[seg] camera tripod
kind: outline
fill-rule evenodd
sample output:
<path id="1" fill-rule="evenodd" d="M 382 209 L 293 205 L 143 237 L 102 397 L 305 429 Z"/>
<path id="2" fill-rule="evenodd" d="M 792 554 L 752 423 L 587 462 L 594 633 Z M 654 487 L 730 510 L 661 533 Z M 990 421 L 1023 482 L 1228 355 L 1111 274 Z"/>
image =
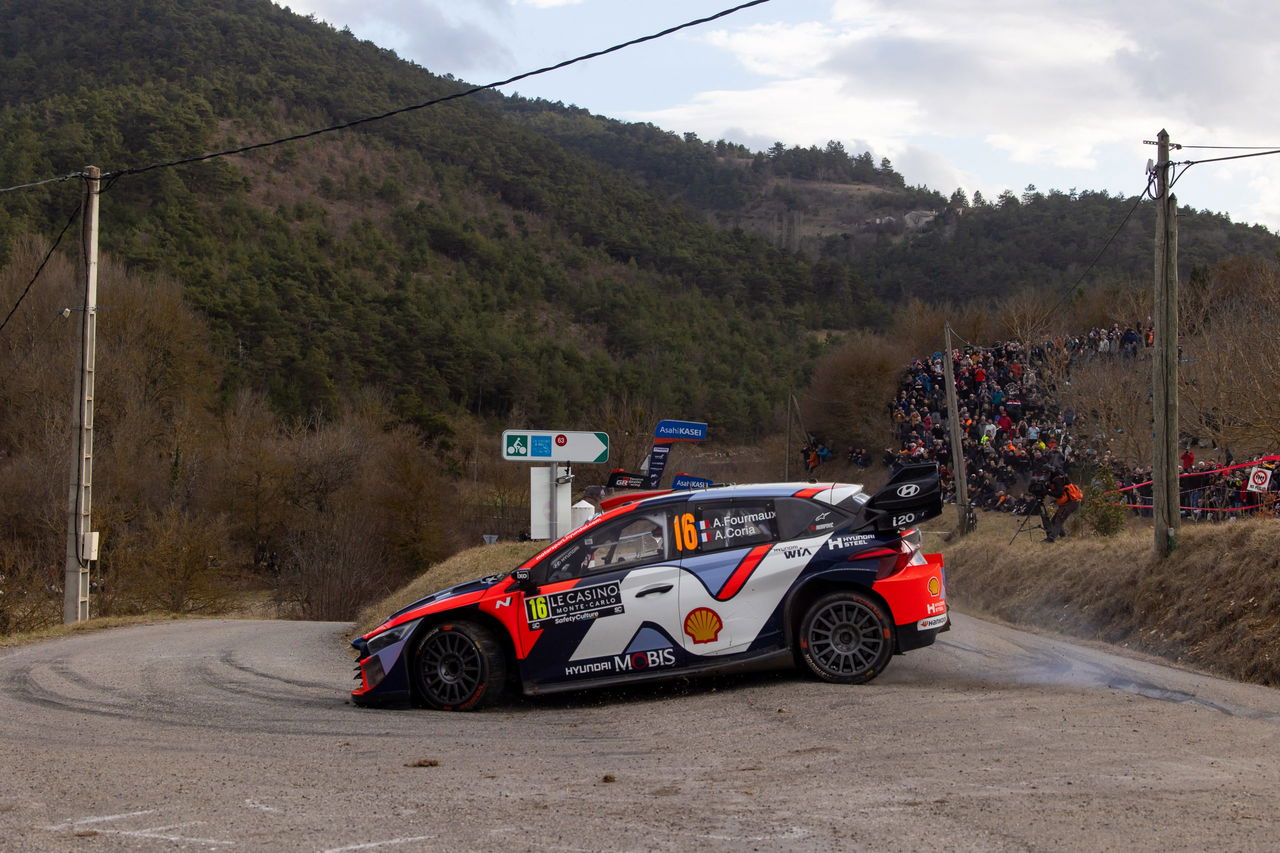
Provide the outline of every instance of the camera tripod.
<path id="1" fill-rule="evenodd" d="M 1010 546 L 1016 539 L 1017 535 L 1025 532 L 1029 535 L 1036 529 L 1044 530 L 1047 538 L 1051 527 L 1051 517 L 1045 506 L 1044 496 L 1037 498 L 1036 507 L 1038 511 L 1039 524 L 1028 525 L 1034 517 L 1029 510 L 1024 516 L 1017 530 L 1010 541 Z"/>

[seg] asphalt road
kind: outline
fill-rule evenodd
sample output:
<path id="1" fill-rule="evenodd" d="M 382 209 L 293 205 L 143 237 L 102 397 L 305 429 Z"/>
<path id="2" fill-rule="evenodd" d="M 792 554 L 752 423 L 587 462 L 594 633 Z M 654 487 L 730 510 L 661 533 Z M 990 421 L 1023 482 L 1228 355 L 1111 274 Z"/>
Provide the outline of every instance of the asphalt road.
<path id="1" fill-rule="evenodd" d="M 935 646 L 898 657 L 877 681 L 858 687 L 830 686 L 785 673 L 524 700 L 474 715 L 356 708 L 345 699 L 351 664 L 338 624 L 255 621 L 170 622 L 83 635 L 0 652 L 0 851 L 203 850 L 677 850 L 686 853 L 726 850 L 1275 850 L 1280 840 L 1280 691 L 1235 684 L 957 616 L 954 629 Z"/>

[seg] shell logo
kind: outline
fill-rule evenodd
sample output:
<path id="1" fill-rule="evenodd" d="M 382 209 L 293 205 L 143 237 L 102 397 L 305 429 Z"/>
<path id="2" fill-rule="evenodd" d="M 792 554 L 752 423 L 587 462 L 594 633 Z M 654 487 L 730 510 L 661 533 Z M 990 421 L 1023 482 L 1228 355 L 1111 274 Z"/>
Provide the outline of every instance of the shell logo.
<path id="1" fill-rule="evenodd" d="M 930 577 L 928 584 L 928 590 L 931 595 L 936 597 L 940 594 L 941 588 L 940 580 L 936 577 Z"/>
<path id="2" fill-rule="evenodd" d="M 698 607 L 688 613 L 684 621 L 683 628 L 684 632 L 690 636 L 695 644 L 715 642 L 723 626 L 723 622 L 720 616 L 712 609 L 705 607 Z"/>

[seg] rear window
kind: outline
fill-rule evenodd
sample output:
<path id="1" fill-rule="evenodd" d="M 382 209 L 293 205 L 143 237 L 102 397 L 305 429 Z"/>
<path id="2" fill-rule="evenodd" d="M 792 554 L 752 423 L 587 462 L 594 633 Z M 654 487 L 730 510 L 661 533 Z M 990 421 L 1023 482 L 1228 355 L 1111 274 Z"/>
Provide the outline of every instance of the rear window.
<path id="1" fill-rule="evenodd" d="M 801 498 L 779 498 L 774 501 L 780 538 L 786 540 L 816 536 L 831 532 L 850 517 L 847 513 L 832 506 Z"/>

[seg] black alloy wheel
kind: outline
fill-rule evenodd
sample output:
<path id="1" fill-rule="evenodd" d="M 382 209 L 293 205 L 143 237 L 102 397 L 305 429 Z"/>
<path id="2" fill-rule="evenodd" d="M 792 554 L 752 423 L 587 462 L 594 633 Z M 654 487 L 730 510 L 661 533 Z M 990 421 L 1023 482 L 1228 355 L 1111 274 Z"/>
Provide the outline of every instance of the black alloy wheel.
<path id="1" fill-rule="evenodd" d="M 820 598 L 809 607 L 800 624 L 798 635 L 799 656 L 807 668 L 817 677 L 828 682 L 851 684 L 868 682 L 875 677 L 887 666 L 893 651 L 892 626 L 881 605 L 869 597 L 855 592 L 835 592 Z"/>
<path id="2" fill-rule="evenodd" d="M 466 621 L 453 621 L 439 624 L 429 628 L 416 645 L 411 661 L 411 676 L 417 699 L 430 708 L 441 710 L 475 710 L 496 700 L 502 694 L 506 678 L 506 659 L 498 642 L 485 626 Z"/>

